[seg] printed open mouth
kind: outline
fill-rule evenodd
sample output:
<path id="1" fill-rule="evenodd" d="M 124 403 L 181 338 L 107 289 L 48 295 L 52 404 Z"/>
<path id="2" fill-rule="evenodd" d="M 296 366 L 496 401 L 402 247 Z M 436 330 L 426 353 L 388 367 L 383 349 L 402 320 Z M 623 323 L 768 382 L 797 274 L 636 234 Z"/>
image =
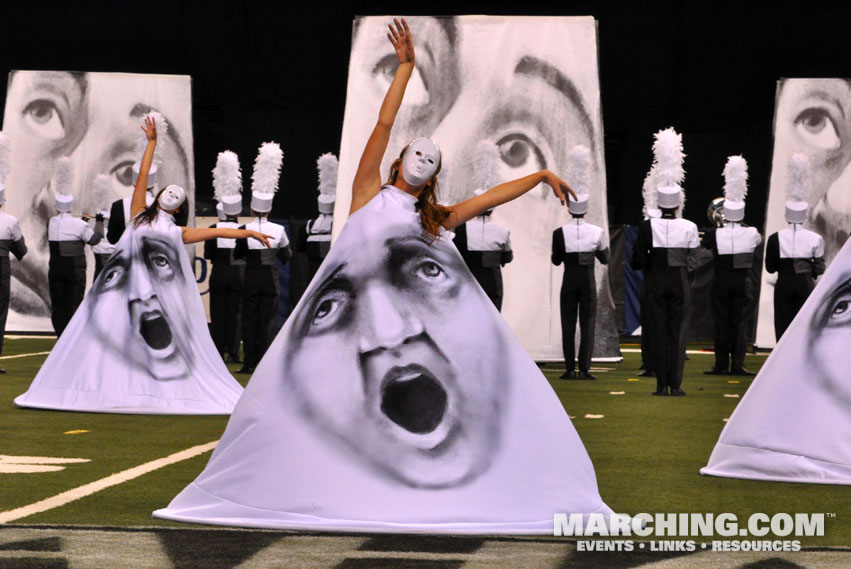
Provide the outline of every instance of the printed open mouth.
<path id="1" fill-rule="evenodd" d="M 160 310 L 144 312 L 140 319 L 140 332 L 143 338 L 148 345 L 155 350 L 161 350 L 169 346 L 172 342 L 173 336 L 167 321 Z"/>
<path id="2" fill-rule="evenodd" d="M 381 410 L 389 419 L 408 431 L 417 434 L 429 434 L 440 425 L 447 410 L 447 393 L 437 379 L 422 366 L 393 367 L 384 378 L 381 399 Z"/>

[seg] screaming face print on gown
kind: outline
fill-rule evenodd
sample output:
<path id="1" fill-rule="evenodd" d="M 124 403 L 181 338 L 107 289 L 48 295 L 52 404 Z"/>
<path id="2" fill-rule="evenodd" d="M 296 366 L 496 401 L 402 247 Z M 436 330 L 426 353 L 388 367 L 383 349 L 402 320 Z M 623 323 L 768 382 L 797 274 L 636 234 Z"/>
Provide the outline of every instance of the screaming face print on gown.
<path id="1" fill-rule="evenodd" d="M 154 379 L 169 380 L 185 378 L 191 366 L 192 351 L 182 344 L 191 332 L 191 326 L 181 325 L 182 319 L 173 317 L 182 313 L 180 306 L 192 299 L 183 299 L 182 303 L 174 302 L 187 292 L 194 292 L 187 285 L 180 267 L 179 252 L 174 250 L 173 244 L 156 233 L 143 227 L 137 229 L 132 239 L 122 240 L 116 250 L 110 257 L 91 293 L 93 298 L 92 319 L 99 338 L 113 349 L 125 353 L 139 369 L 148 371 Z M 116 333 L 117 328 L 130 331 L 129 338 Z M 119 320 L 124 325 L 119 328 Z"/>
<path id="2" fill-rule="evenodd" d="M 131 221 L 95 282 L 26 392 L 14 400 L 18 406 L 73 411 L 144 414 L 230 414 L 243 390 L 226 368 L 211 339 L 189 260 L 182 241 L 182 231 L 169 214 L 160 211 L 153 222 L 136 227 Z"/>
<path id="3" fill-rule="evenodd" d="M 552 388 L 473 278 L 447 233 L 432 241 L 424 236 L 414 197 L 390 185 L 352 215 L 310 285 L 257 368 L 205 470 L 165 508 L 154 513 L 156 517 L 193 522 L 260 527 L 396 532 L 552 533 L 552 512 L 610 512 L 600 500 L 590 460 Z"/>
<path id="4" fill-rule="evenodd" d="M 289 349 L 284 358 L 284 377 L 305 416 L 328 436 L 349 446 L 384 474 L 412 486 L 438 487 L 456 485 L 485 471 L 499 445 L 501 398 L 505 391 L 501 374 L 502 339 L 493 327 L 478 325 L 492 318 L 460 256 L 450 244 L 440 241 L 429 246 L 417 225 L 389 225 L 346 252 L 344 263 L 324 265 L 314 281 L 316 285 L 294 314 Z"/>
<path id="5" fill-rule="evenodd" d="M 11 138 L 11 170 L 7 184 L 8 212 L 19 219 L 23 234 L 29 246 L 28 254 L 13 272 L 11 308 L 8 326 L 31 330 L 50 329 L 49 297 L 46 274 L 48 251 L 43 235 L 48 218 L 55 214 L 53 191 L 49 184 L 54 163 L 60 156 L 69 156 L 73 160 L 75 177 L 72 186 L 76 213 L 97 211 L 93 192 L 95 176 L 106 173 L 111 181 L 111 200 L 130 197 L 133 187 L 132 164 L 140 159 L 136 146 L 140 135 L 139 124 L 147 112 L 158 111 L 164 115 L 169 127 L 157 151 L 159 178 L 185 187 L 192 198 L 194 185 L 191 122 L 191 85 L 188 77 L 126 74 L 35 71 L 13 71 L 10 75 L 3 123 L 5 131 Z"/>

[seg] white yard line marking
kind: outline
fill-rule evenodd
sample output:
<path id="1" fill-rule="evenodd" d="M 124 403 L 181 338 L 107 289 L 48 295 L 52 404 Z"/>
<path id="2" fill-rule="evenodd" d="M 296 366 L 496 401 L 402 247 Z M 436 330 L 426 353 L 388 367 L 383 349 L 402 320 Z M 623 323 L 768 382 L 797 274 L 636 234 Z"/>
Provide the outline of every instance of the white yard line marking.
<path id="1" fill-rule="evenodd" d="M 32 356 L 45 355 L 50 354 L 50 351 L 44 351 L 42 352 L 29 353 L 4 356 L 0 356 L 0 360 L 12 359 L 28 357 Z"/>
<path id="2" fill-rule="evenodd" d="M 690 355 L 697 354 L 714 355 L 714 351 L 694 350 L 686 350 L 686 353 Z M 638 348 L 623 348 L 623 347 L 619 350 L 624 353 L 639 353 L 642 351 Z M 760 353 L 762 352 L 754 354 L 748 353 L 747 356 L 767 357 L 770 353 Z"/>
<path id="3" fill-rule="evenodd" d="M 163 467 L 189 459 L 214 449 L 218 441 L 214 441 L 206 444 L 196 446 L 106 477 L 26 506 L 0 513 L 0 524 L 5 524 L 29 516 L 62 506 L 110 487 L 126 482 Z"/>

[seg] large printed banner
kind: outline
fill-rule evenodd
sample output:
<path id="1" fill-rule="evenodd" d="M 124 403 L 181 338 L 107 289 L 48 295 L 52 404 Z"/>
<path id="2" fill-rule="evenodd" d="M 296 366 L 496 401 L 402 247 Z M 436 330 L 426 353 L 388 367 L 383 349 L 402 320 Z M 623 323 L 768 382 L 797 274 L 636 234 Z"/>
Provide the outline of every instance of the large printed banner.
<path id="1" fill-rule="evenodd" d="M 848 189 L 851 182 L 851 143 L 848 138 L 851 127 L 851 93 L 848 79 L 784 79 L 778 82 L 774 129 L 774 149 L 765 227 L 765 238 L 785 226 L 784 211 L 788 162 L 793 153 L 802 152 L 808 155 L 810 162 L 809 191 L 807 199 L 809 205 L 808 218 L 803 227 L 819 233 L 825 241 L 825 259 L 828 267 L 851 233 L 851 193 Z M 765 348 L 775 346 L 773 298 L 777 274 L 771 275 L 763 270 L 760 293 L 756 345 Z"/>
<path id="2" fill-rule="evenodd" d="M 47 270 L 49 254 L 46 235 L 48 219 L 55 214 L 53 192 L 50 181 L 56 159 L 62 156 L 72 157 L 74 172 L 74 215 L 97 213 L 93 192 L 94 180 L 98 174 L 108 174 L 112 181 L 112 200 L 127 197 L 132 193 L 132 164 L 139 159 L 134 146 L 141 133 L 139 126 L 144 115 L 155 110 L 163 114 L 170 128 L 158 151 L 162 153 L 158 181 L 161 185 L 175 183 L 185 188 L 190 203 L 194 203 L 194 173 L 191 119 L 191 80 L 188 76 L 42 71 L 12 71 L 9 75 L 3 130 L 11 139 L 11 171 L 6 184 L 6 212 L 18 218 L 29 250 L 22 262 L 12 261 L 11 308 L 7 325 L 8 330 L 26 331 L 51 330 Z M 94 264 L 90 258 L 89 274 Z"/>
<path id="3" fill-rule="evenodd" d="M 453 204 L 472 196 L 475 189 L 472 164 L 476 143 L 485 139 L 495 142 L 501 154 L 500 177 L 503 182 L 546 168 L 565 178 L 568 152 L 580 143 L 592 149 L 592 194 L 588 222 L 608 229 L 602 124 L 597 61 L 596 23 L 592 17 L 459 17 L 408 17 L 417 50 L 417 68 L 408 86 L 381 169 L 384 174 L 408 142 L 417 137 L 432 137 L 441 148 L 443 165 L 439 180 L 441 202 Z M 510 230 L 515 260 L 503 268 L 505 291 L 502 314 L 535 360 L 562 360 L 559 294 L 563 269 L 550 264 L 552 231 L 570 220 L 568 213 L 547 187 L 541 185 L 515 201 L 497 208 L 492 219 Z M 362 17 L 355 20 L 342 141 L 334 229 L 339 232 L 347 217 L 351 199 L 351 186 L 359 159 L 377 118 L 379 108 L 398 63 L 386 35 L 389 17 Z M 594 357 L 619 357 L 614 306 L 608 283 L 607 267 L 597 265 L 598 309 Z"/>

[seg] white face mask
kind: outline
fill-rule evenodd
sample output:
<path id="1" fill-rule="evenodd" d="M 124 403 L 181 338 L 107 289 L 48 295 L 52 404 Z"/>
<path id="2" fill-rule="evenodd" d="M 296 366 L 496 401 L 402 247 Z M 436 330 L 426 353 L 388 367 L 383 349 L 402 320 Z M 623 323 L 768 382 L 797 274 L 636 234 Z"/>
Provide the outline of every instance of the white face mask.
<path id="1" fill-rule="evenodd" d="M 431 139 L 419 138 L 413 141 L 405 151 L 402 158 L 401 171 L 404 180 L 412 186 L 421 186 L 430 180 L 434 175 L 440 162 L 441 154 L 439 148 Z"/>

